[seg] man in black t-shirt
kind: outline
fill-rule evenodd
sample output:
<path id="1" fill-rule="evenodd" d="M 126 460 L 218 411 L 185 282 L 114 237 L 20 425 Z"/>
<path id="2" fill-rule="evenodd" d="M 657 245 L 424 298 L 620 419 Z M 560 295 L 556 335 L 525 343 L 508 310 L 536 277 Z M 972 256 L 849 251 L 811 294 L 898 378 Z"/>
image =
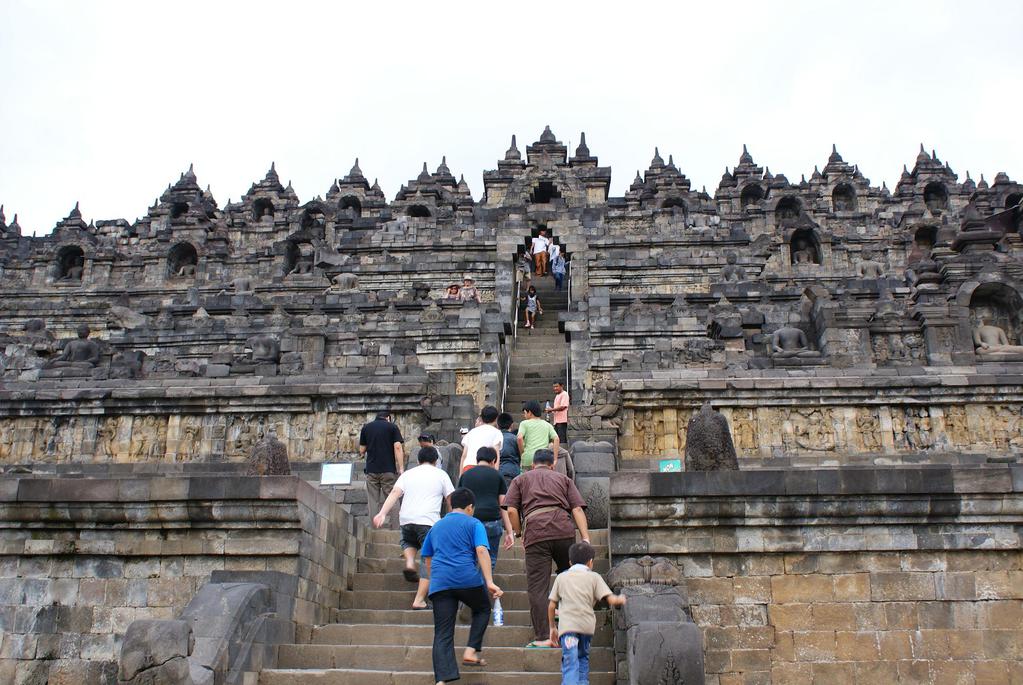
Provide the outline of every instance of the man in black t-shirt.
<path id="1" fill-rule="evenodd" d="M 480 447 L 477 453 L 477 465 L 465 471 L 459 480 L 458 487 L 463 487 L 472 491 L 475 497 L 474 517 L 482 522 L 487 532 L 492 569 L 496 563 L 502 536 L 504 536 L 506 550 L 514 544 L 514 537 L 507 511 L 502 506 L 508 488 L 504 478 L 497 469 L 498 452 L 492 447 Z"/>
<path id="2" fill-rule="evenodd" d="M 360 435 L 359 453 L 367 458 L 365 467 L 368 508 L 371 515 L 379 511 L 392 489 L 398 477 L 404 470 L 405 461 L 403 447 L 403 438 L 397 426 L 392 422 L 390 412 L 384 411 L 377 414 L 376 418 L 363 426 Z M 398 530 L 398 516 L 396 512 L 391 512 L 384 524 L 388 527 Z"/>

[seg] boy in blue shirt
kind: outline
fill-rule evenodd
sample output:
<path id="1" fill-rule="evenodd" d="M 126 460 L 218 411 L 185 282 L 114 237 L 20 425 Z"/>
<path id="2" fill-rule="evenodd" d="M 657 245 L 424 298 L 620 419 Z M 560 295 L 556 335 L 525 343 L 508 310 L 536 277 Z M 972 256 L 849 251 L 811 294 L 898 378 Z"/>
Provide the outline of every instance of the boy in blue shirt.
<path id="1" fill-rule="evenodd" d="M 435 633 L 432 651 L 433 668 L 437 685 L 460 679 L 460 674 L 454 656 L 454 631 L 459 601 L 470 608 L 472 614 L 467 646 L 463 654 L 462 664 L 468 666 L 486 666 L 486 662 L 479 655 L 491 612 L 490 597 L 499 598 L 503 593 L 492 579 L 488 536 L 482 523 L 473 517 L 475 501 L 472 491 L 465 488 L 457 488 L 450 495 L 451 511 L 431 528 L 424 541 L 421 551 L 430 580 L 429 597 L 433 605 Z"/>

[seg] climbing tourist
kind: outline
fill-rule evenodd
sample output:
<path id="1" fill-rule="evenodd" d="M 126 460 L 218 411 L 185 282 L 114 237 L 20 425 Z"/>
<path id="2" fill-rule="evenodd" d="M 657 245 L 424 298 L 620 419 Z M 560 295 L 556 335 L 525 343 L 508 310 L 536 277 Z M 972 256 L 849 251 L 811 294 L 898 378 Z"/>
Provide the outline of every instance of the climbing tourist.
<path id="1" fill-rule="evenodd" d="M 463 280 L 463 284 L 459 292 L 459 297 L 462 302 L 469 302 L 474 301 L 477 303 L 481 303 L 481 297 L 475 285 L 475 280 L 469 276 L 465 276 Z"/>
<path id="2" fill-rule="evenodd" d="M 520 283 L 528 283 L 531 279 L 532 263 L 528 254 L 523 253 L 519 258 L 517 264 L 517 270 L 519 274 L 519 279 Z"/>
<path id="3" fill-rule="evenodd" d="M 426 570 L 429 576 L 429 597 L 432 603 L 435 629 L 432 652 L 434 675 L 437 685 L 459 679 L 460 675 L 454 655 L 454 631 L 459 602 L 467 605 L 472 613 L 467 644 L 462 657 L 462 664 L 466 666 L 486 666 L 486 662 L 480 655 L 484 636 L 491 614 L 491 597 L 498 598 L 504 593 L 493 581 L 486 530 L 481 522 L 473 517 L 475 501 L 472 491 L 459 487 L 450 494 L 451 511 L 431 529 L 424 542 L 421 552 L 426 561 Z"/>
<path id="4" fill-rule="evenodd" d="M 508 485 L 520 472 L 520 454 L 517 435 L 511 431 L 514 420 L 510 413 L 503 412 L 498 416 L 497 425 L 503 436 L 503 445 L 500 452 L 500 463 L 499 470 Z"/>
<path id="5" fill-rule="evenodd" d="M 476 502 L 474 516 L 482 522 L 487 532 L 492 572 L 496 567 L 496 562 L 503 537 L 506 550 L 514 545 L 514 538 L 507 511 L 502 508 L 507 490 L 507 484 L 498 470 L 498 453 L 493 447 L 480 447 L 477 454 L 477 465 L 466 470 L 461 476 L 457 486 L 470 489 L 474 494 Z"/>
<path id="6" fill-rule="evenodd" d="M 614 594 L 601 576 L 593 571 L 594 548 L 586 542 L 578 542 L 569 547 L 570 568 L 556 577 L 549 596 L 548 611 L 548 620 L 550 627 L 550 641 L 562 647 L 562 685 L 589 684 L 589 658 L 590 644 L 596 629 L 595 604 L 604 599 L 612 606 L 623 606 L 626 602 L 625 596 Z M 555 624 L 555 611 L 559 622 Z"/>
<path id="7" fill-rule="evenodd" d="M 378 511 L 389 494 L 397 478 L 404 470 L 405 462 L 403 446 L 404 440 L 397 426 L 392 422 L 390 412 L 382 411 L 377 414 L 375 419 L 362 427 L 359 440 L 359 454 L 365 455 L 366 463 L 365 467 L 368 508 L 370 512 Z M 398 528 L 397 517 L 391 517 L 390 529 Z"/>
<path id="8" fill-rule="evenodd" d="M 567 446 L 568 411 L 570 403 L 570 398 L 568 393 L 560 381 L 555 381 L 552 387 L 554 394 L 554 402 L 551 406 L 552 422 L 561 444 Z"/>
<path id="9" fill-rule="evenodd" d="M 532 238 L 531 245 L 531 251 L 535 265 L 535 272 L 538 277 L 546 276 L 548 260 L 549 259 L 547 250 L 550 242 L 546 236 L 546 229 L 540 229 L 538 236 Z"/>
<path id="10" fill-rule="evenodd" d="M 542 304 L 539 300 L 535 286 L 530 285 L 525 295 L 521 298 L 525 303 L 525 328 L 533 328 L 535 325 L 535 319 L 538 311 L 542 316 L 543 312 Z"/>
<path id="11" fill-rule="evenodd" d="M 519 422 L 517 438 L 520 455 L 521 468 L 527 469 L 531 467 L 534 454 L 537 450 L 551 448 L 556 460 L 560 445 L 560 438 L 550 423 L 541 418 L 542 411 L 538 402 L 530 401 L 523 404 L 523 420 Z"/>
<path id="12" fill-rule="evenodd" d="M 481 411 L 476 426 L 462 437 L 461 443 L 463 447 L 460 463 L 459 474 L 477 465 L 476 456 L 479 449 L 483 447 L 490 447 L 499 452 L 503 445 L 503 437 L 500 430 L 495 426 L 499 413 L 496 407 L 487 405 Z"/>
<path id="13" fill-rule="evenodd" d="M 564 257 L 559 253 L 551 259 L 550 264 L 551 273 L 555 282 L 555 290 L 561 290 L 566 272 L 566 263 Z"/>
<path id="14" fill-rule="evenodd" d="M 557 647 L 556 643 L 551 640 L 548 613 L 548 603 L 552 560 L 559 574 L 569 568 L 569 549 L 575 541 L 575 531 L 577 527 L 583 542 L 589 542 L 589 533 L 584 512 L 585 502 L 572 480 L 554 470 L 554 455 L 550 450 L 540 449 L 533 455 L 532 470 L 523 473 L 512 482 L 505 500 L 512 528 L 517 536 L 523 536 L 530 616 L 535 638 L 527 647 Z"/>
<path id="15" fill-rule="evenodd" d="M 432 447 L 436 448 L 436 437 L 432 434 L 423 433 L 418 436 L 418 443 L 420 448 L 428 447 Z M 437 463 L 437 467 L 446 471 L 446 466 L 443 453 L 442 455 L 438 449 L 439 457 Z"/>
<path id="16" fill-rule="evenodd" d="M 399 517 L 401 535 L 400 542 L 405 563 L 403 574 L 408 582 L 418 582 L 418 588 L 412 605 L 413 609 L 427 609 L 426 596 L 429 584 L 426 576 L 417 572 L 415 564 L 415 553 L 422 548 L 424 541 L 432 526 L 439 521 L 442 503 L 455 489 L 448 475 L 437 467 L 439 453 L 435 447 L 423 447 L 418 454 L 419 465 L 403 473 L 397 480 L 379 511 L 373 518 L 373 526 L 380 529 L 388 513 L 401 498 Z"/>

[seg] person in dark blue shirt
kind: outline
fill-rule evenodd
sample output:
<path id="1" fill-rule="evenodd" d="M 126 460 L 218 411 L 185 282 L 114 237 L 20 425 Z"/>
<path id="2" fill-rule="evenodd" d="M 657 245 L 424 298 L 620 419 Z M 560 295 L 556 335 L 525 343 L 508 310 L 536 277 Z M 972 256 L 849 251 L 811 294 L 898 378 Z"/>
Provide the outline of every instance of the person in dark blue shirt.
<path id="1" fill-rule="evenodd" d="M 471 610 L 471 621 L 467 645 L 461 663 L 467 666 L 487 666 L 479 654 L 491 613 L 490 597 L 499 598 L 503 593 L 492 579 L 488 536 L 483 524 L 474 517 L 475 496 L 467 488 L 457 488 L 450 495 L 451 511 L 431 528 L 424 541 L 421 551 L 430 580 L 429 597 L 433 606 L 435 632 L 432 653 L 434 675 L 438 685 L 459 679 L 460 675 L 454 655 L 454 630 L 459 602 L 466 604 Z"/>

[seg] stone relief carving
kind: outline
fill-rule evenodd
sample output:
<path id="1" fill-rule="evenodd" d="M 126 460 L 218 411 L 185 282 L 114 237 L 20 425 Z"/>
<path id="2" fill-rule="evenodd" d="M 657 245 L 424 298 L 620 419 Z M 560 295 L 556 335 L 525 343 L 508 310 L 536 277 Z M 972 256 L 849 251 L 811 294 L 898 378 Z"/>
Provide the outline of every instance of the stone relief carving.
<path id="1" fill-rule="evenodd" d="M 835 450 L 836 445 L 832 413 L 830 408 L 803 410 L 792 410 L 790 418 L 795 444 L 806 450 L 825 451 Z"/>
<path id="2" fill-rule="evenodd" d="M 733 409 L 731 414 L 733 430 L 733 440 L 736 450 L 745 452 L 754 451 L 758 448 L 755 410 L 749 409 Z"/>
<path id="3" fill-rule="evenodd" d="M 869 408 L 860 408 L 856 410 L 855 426 L 857 435 L 862 449 L 867 452 L 875 452 L 880 450 L 882 445 L 879 421 L 875 409 Z"/>

